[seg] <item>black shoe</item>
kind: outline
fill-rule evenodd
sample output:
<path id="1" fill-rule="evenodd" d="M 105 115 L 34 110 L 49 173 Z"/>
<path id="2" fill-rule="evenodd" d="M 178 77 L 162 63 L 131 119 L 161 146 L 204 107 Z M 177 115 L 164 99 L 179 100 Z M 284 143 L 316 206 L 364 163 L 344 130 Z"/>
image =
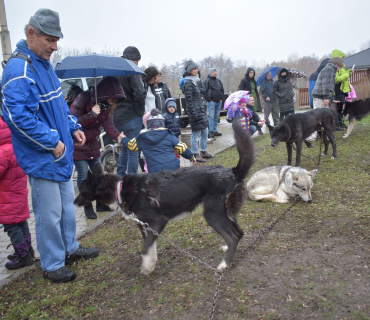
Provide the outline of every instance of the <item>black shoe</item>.
<path id="1" fill-rule="evenodd" d="M 87 260 L 85 259 L 90 259 L 95 257 L 98 256 L 99 252 L 99 250 L 97 247 L 89 248 L 82 247 L 80 246 L 77 250 L 76 252 L 75 252 L 71 255 L 66 256 L 65 260 L 65 264 L 68 265 L 72 264 L 81 258 Z"/>
<path id="2" fill-rule="evenodd" d="M 215 132 L 209 131 L 208 136 L 209 139 L 214 138 L 215 134 L 213 133 Z"/>
<path id="3" fill-rule="evenodd" d="M 348 126 L 343 123 L 342 123 L 341 127 L 345 129 L 348 129 Z"/>
<path id="4" fill-rule="evenodd" d="M 93 207 L 91 203 L 88 205 L 84 206 L 84 210 L 85 214 L 88 219 L 97 219 L 97 216 L 93 209 Z"/>
<path id="5" fill-rule="evenodd" d="M 99 201 L 96 201 L 96 211 L 99 212 L 103 212 L 110 211 L 108 212 L 114 211 L 110 208 L 111 207 Z"/>
<path id="6" fill-rule="evenodd" d="M 344 129 L 342 127 L 338 126 L 336 127 L 336 131 L 344 131 Z"/>
<path id="7" fill-rule="evenodd" d="M 43 277 L 52 281 L 56 283 L 63 283 L 71 281 L 75 279 L 76 278 L 76 274 L 71 270 L 65 267 L 64 267 L 52 272 L 48 272 L 44 271 L 43 273 Z"/>
<path id="8" fill-rule="evenodd" d="M 222 133 L 220 133 L 216 131 L 215 133 L 214 131 L 214 136 L 222 136 Z"/>
<path id="9" fill-rule="evenodd" d="M 24 267 L 29 266 L 33 264 L 33 260 L 32 256 L 30 252 L 29 252 L 24 256 L 22 257 L 19 255 L 18 254 L 14 260 L 11 260 L 5 264 L 6 269 L 10 270 L 14 270 L 19 269 Z"/>

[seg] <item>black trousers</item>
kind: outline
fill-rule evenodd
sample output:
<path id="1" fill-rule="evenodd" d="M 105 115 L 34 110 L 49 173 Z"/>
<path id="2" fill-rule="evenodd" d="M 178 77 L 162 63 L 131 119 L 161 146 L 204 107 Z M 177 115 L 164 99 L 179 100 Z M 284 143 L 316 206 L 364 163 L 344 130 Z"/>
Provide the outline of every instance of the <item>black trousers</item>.
<path id="1" fill-rule="evenodd" d="M 27 220 L 25 221 L 20 223 L 7 225 L 3 223 L 4 228 L 4 232 L 7 232 L 12 244 L 14 245 L 19 244 L 25 241 L 24 236 L 29 234 L 29 228 Z"/>

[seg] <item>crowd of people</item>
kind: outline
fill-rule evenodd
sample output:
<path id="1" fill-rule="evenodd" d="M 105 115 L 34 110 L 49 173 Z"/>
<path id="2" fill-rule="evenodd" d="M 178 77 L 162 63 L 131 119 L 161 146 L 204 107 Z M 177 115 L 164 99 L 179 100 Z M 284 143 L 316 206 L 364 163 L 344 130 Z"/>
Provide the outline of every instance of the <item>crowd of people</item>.
<path id="1" fill-rule="evenodd" d="M 77 171 L 77 184 L 78 188 L 94 166 L 101 165 L 99 144 L 97 139 L 103 127 L 108 136 L 122 144 L 118 160 L 117 174 L 123 177 L 127 174 L 137 173 L 141 151 L 145 159 L 141 171 L 150 173 L 180 168 L 180 155 L 194 163 L 215 157 L 207 152 L 207 139 L 222 135 L 217 128 L 224 92 L 223 83 L 217 78 L 218 70 L 210 67 L 206 80 L 202 83 L 197 63 L 191 60 L 185 63 L 181 88 L 186 100 L 186 108 L 191 128 L 191 149 L 181 142 L 181 122 L 176 101 L 161 78 L 160 72 L 154 67 L 147 68 L 143 77 L 139 74 L 127 76 L 106 77 L 92 90 L 83 91 L 72 86 L 65 100 L 62 95 L 60 83 L 49 61 L 52 53 L 57 50 L 57 42 L 62 36 L 58 12 L 47 9 L 39 9 L 30 19 L 25 28 L 26 40 L 19 41 L 3 72 L 2 118 L 0 124 L 0 218 L 14 248 L 14 253 L 8 256 L 9 262 L 5 265 L 9 269 L 18 269 L 33 263 L 34 253 L 27 221 L 29 217 L 27 175 L 31 186 L 32 204 L 35 217 L 37 245 L 44 277 L 55 282 L 66 282 L 75 279 L 76 273 L 65 266 L 79 260 L 94 258 L 99 254 L 99 248 L 83 248 L 76 239 L 75 194 L 71 177 L 73 165 Z M 237 90 L 249 91 L 248 99 L 241 99 L 238 104 L 240 114 L 239 123 L 252 134 L 257 131 L 262 135 L 262 127 L 272 114 L 274 126 L 285 117 L 294 112 L 294 93 L 288 69 L 279 68 L 277 82 L 272 80 L 271 73 L 267 73 L 261 84 L 262 105 L 255 79 L 255 70 L 249 67 Z M 312 101 L 314 108 L 327 107 L 331 100 L 343 105 L 349 87 L 348 79 L 351 73 L 343 65 L 343 53 L 335 49 L 330 60 L 324 61 L 315 74 Z M 142 58 L 137 47 L 129 46 L 123 52 L 122 58 L 130 60 L 137 65 Z M 97 219 L 91 202 L 83 207 L 88 219 Z M 111 210 L 109 206 L 96 202 L 96 211 Z M 257 113 L 263 110 L 266 120 L 260 119 Z"/>

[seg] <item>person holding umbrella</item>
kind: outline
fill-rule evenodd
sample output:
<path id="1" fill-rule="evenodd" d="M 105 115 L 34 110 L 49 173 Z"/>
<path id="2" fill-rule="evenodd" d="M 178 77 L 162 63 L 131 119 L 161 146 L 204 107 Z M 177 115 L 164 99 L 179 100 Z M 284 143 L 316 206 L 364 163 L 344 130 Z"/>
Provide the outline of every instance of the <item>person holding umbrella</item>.
<path id="1" fill-rule="evenodd" d="M 82 181 L 86 179 L 89 168 L 92 171 L 95 164 L 100 162 L 100 147 L 98 139 L 101 125 L 108 135 L 114 140 L 120 141 L 124 135 L 114 127 L 112 115 L 116 107 L 116 101 L 119 99 L 125 99 L 125 95 L 119 81 L 114 77 L 106 76 L 97 86 L 97 102 L 95 99 L 95 88 L 91 91 L 87 90 L 79 94 L 73 102 L 71 106 L 71 114 L 75 116 L 81 125 L 86 137 L 86 143 L 82 146 L 76 146 L 74 150 L 73 157 L 74 162 L 77 172 L 77 185 L 79 189 Z M 96 219 L 97 215 L 94 211 L 92 204 L 84 205 L 85 216 L 89 219 Z M 96 211 L 111 211 L 110 207 L 98 201 L 96 203 Z"/>
<path id="2" fill-rule="evenodd" d="M 63 36 L 60 25 L 59 14 L 49 9 L 39 9 L 25 27 L 26 40 L 20 40 L 15 51 L 4 69 L 2 80 L 3 86 L 3 91 L 2 109 L 4 118 L 12 134 L 12 143 L 17 160 L 20 166 L 29 177 L 32 193 L 32 201 L 35 218 L 37 248 L 40 254 L 41 267 L 43 271 L 43 277 L 56 282 L 67 282 L 75 279 L 76 274 L 65 266 L 81 258 L 88 259 L 95 257 L 100 253 L 98 248 L 82 248 L 76 238 L 76 224 L 75 207 L 73 203 L 75 196 L 72 178 L 74 140 L 77 147 L 85 144 L 85 136 L 76 118 L 70 114 L 67 104 L 63 98 L 60 82 L 49 62 L 52 53 L 57 50 L 57 43 Z"/>

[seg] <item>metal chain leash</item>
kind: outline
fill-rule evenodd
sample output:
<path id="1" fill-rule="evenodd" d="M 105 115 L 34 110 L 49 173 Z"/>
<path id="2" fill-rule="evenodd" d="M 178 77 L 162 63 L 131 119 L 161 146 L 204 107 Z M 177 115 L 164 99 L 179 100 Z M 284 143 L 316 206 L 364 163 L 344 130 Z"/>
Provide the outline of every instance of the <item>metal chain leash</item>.
<path id="1" fill-rule="evenodd" d="M 212 308 L 209 319 L 211 320 L 213 319 L 216 306 L 217 298 L 222 278 L 225 272 L 233 267 L 244 255 L 256 242 L 263 239 L 263 235 L 265 234 L 272 229 L 281 218 L 284 215 L 295 205 L 301 200 L 299 199 L 295 199 L 295 201 L 288 207 L 264 229 L 260 231 L 258 236 L 251 241 L 238 255 L 230 264 L 226 269 L 217 272 L 219 275 L 215 291 Z"/>
<path id="2" fill-rule="evenodd" d="M 173 242 L 167 239 L 162 236 L 155 230 L 150 227 L 149 224 L 138 219 L 133 213 L 129 215 L 126 214 L 122 207 L 121 208 L 126 220 L 131 220 L 142 227 L 142 230 L 146 236 L 148 231 L 152 232 L 155 236 L 159 237 L 164 241 L 173 246 L 180 251 L 192 259 L 212 270 L 215 271 L 215 275 L 219 275 L 218 276 L 216 287 L 214 295 L 212 307 L 209 318 L 211 320 L 213 319 L 216 307 L 216 302 L 217 302 L 223 276 L 225 272 L 233 267 L 253 245 L 258 241 L 263 239 L 264 234 L 271 230 L 281 218 L 284 215 L 296 204 L 301 200 L 297 197 L 292 204 L 279 214 L 279 216 L 272 221 L 266 228 L 260 231 L 258 236 L 251 241 L 238 255 L 230 264 L 227 268 L 223 270 L 219 270 L 211 266 L 207 263 L 183 249 Z"/>

